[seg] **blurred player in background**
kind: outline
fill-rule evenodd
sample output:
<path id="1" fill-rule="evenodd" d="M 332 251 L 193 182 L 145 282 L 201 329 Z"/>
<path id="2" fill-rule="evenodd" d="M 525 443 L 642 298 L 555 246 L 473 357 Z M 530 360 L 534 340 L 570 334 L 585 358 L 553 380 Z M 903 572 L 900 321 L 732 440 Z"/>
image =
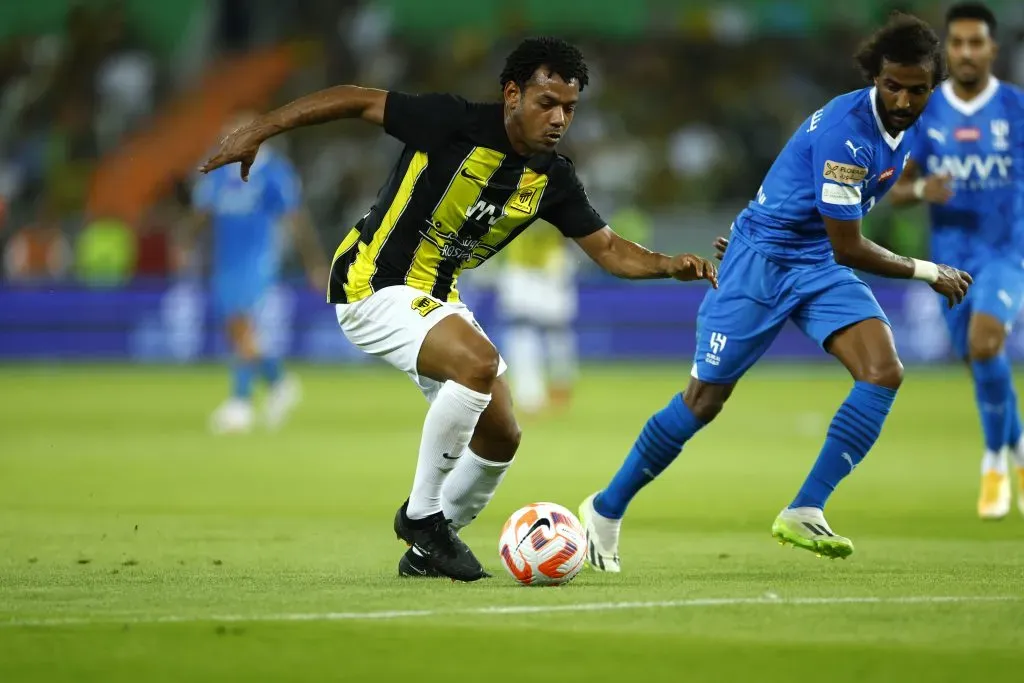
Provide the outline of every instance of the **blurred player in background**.
<path id="1" fill-rule="evenodd" d="M 539 415 L 549 408 L 563 408 L 568 406 L 577 374 L 577 341 L 573 327 L 577 306 L 577 293 L 575 279 L 575 263 L 565 241 L 552 225 L 539 221 L 507 247 L 497 282 L 498 310 L 505 327 L 505 346 L 510 364 L 511 391 L 516 407 L 526 415 Z"/>
<path id="2" fill-rule="evenodd" d="M 211 415 L 211 429 L 217 433 L 250 431 L 255 421 L 252 398 L 255 378 L 262 378 L 269 388 L 264 410 L 266 424 L 273 428 L 280 425 L 300 399 L 300 388 L 296 379 L 285 373 L 280 358 L 264 353 L 258 338 L 256 320 L 261 304 L 276 282 L 282 253 L 290 235 L 303 259 L 312 285 L 322 290 L 327 284 L 327 266 L 314 231 L 301 204 L 299 176 L 289 162 L 277 152 L 265 147 L 252 163 L 250 183 L 243 182 L 232 169 L 222 169 L 200 177 L 193 190 L 192 202 L 195 216 L 189 242 L 194 243 L 198 229 L 209 225 L 212 229 L 211 291 L 218 318 L 223 319 L 234 357 L 231 396 Z M 227 131 L 234 130 L 251 122 L 254 115 L 245 113 L 238 116 Z"/>
<path id="3" fill-rule="evenodd" d="M 1007 452 L 1014 458 L 1019 478 L 1018 505 L 1024 513 L 1024 443 L 1012 371 L 1005 347 L 1007 336 L 1024 303 L 1024 104 L 1024 92 L 993 77 L 991 70 L 997 53 L 995 16 L 981 3 L 960 3 L 948 9 L 946 48 L 951 77 L 931 101 L 920 121 L 921 131 L 903 175 L 893 190 L 892 199 L 895 204 L 930 203 L 932 257 L 970 271 L 976 280 L 963 305 L 946 311 L 945 318 L 956 354 L 970 365 L 984 438 L 981 488 L 976 511 L 982 519 L 1000 519 L 1007 515 L 1012 504 Z"/>
<path id="4" fill-rule="evenodd" d="M 504 361 L 460 298 L 455 281 L 462 270 L 481 266 L 541 217 L 574 241 L 601 267 L 618 277 L 716 281 L 716 269 L 708 260 L 687 254 L 671 257 L 650 251 L 615 234 L 592 207 L 570 160 L 554 151 L 572 122 L 581 90 L 588 84 L 588 68 L 577 48 L 557 38 L 525 39 L 508 57 L 500 78 L 502 102 L 474 104 L 451 94 L 416 95 L 345 85 L 310 94 L 263 116 L 225 140 L 220 151 L 201 168 L 204 172 L 238 162 L 244 179 L 263 140 L 297 127 L 353 117 L 379 126 L 406 145 L 375 204 L 342 241 L 335 254 L 328 296 L 346 338 L 367 353 L 383 358 L 413 379 L 430 403 L 424 423 L 412 490 L 395 514 L 394 533 L 411 547 L 398 562 L 401 576 L 439 576 L 471 582 L 489 575 L 457 532 L 470 523 L 493 497 L 519 446 L 520 434 L 504 374 Z"/>
<path id="5" fill-rule="evenodd" d="M 872 87 L 841 95 L 814 113 L 796 131 L 773 164 L 754 198 L 734 222 L 731 242 L 720 237 L 717 245 L 723 253 L 720 287 L 707 293 L 699 311 L 697 347 L 688 387 L 647 422 L 625 462 L 606 488 L 584 500 L 579 511 L 589 534 L 589 562 L 600 571 L 620 572 L 618 544 L 621 521 L 630 500 L 677 457 L 684 444 L 718 415 L 741 377 L 766 351 L 788 319 L 842 363 L 853 377 L 854 387 L 834 417 L 819 456 L 794 500 L 777 516 L 771 531 L 778 540 L 830 557 L 846 557 L 854 551 L 852 541 L 831 531 L 822 510 L 838 483 L 853 472 L 877 440 L 904 376 L 888 321 L 868 286 L 855 275 L 853 268 L 889 278 L 925 280 L 953 306 L 965 297 L 971 277 L 957 269 L 896 255 L 862 236 L 862 217 L 892 187 L 910 153 L 917 130 L 914 124 L 945 74 L 945 61 L 937 35 L 926 23 L 910 15 L 896 15 L 859 48 L 857 60 Z"/>

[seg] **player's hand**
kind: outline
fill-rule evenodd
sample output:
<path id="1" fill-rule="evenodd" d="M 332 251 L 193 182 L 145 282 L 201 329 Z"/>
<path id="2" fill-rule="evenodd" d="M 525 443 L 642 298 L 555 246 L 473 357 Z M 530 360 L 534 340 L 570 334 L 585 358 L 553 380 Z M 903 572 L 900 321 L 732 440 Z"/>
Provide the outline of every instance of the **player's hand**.
<path id="1" fill-rule="evenodd" d="M 718 288 L 717 269 L 713 263 L 701 257 L 691 254 L 681 254 L 671 258 L 668 271 L 670 277 L 682 281 L 708 280 L 714 288 Z"/>
<path id="2" fill-rule="evenodd" d="M 952 176 L 947 173 L 926 176 L 924 184 L 922 199 L 930 203 L 937 204 L 945 204 L 953 197 L 954 193 L 951 186 L 952 180 Z"/>
<path id="3" fill-rule="evenodd" d="M 203 174 L 208 173 L 217 168 L 233 163 L 241 163 L 240 176 L 243 181 L 248 181 L 249 172 L 261 144 L 265 139 L 258 127 L 252 124 L 248 124 L 233 131 L 221 140 L 219 151 L 198 168 Z"/>
<path id="4" fill-rule="evenodd" d="M 930 285 L 934 291 L 947 298 L 949 309 L 961 302 L 966 295 L 969 287 L 973 281 L 969 273 L 947 265 L 938 264 L 939 275 L 937 281 Z"/>
<path id="5" fill-rule="evenodd" d="M 725 252 L 729 244 L 729 238 L 719 236 L 714 241 L 713 245 L 716 250 L 715 258 L 721 261 L 724 258 Z"/>

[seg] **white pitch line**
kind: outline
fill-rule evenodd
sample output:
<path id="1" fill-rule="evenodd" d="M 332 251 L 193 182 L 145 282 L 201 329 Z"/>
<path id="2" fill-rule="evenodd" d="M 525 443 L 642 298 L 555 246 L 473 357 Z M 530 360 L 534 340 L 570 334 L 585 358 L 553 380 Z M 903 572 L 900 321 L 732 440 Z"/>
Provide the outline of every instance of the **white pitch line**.
<path id="1" fill-rule="evenodd" d="M 85 617 L 22 619 L 15 618 L 0 622 L 0 627 L 46 627 L 115 624 L 222 623 L 251 622 L 326 622 L 368 620 L 390 620 L 437 617 L 539 614 L 553 613 L 740 606 L 759 605 L 805 606 L 810 605 L 875 604 L 925 604 L 1011 602 L 1024 600 L 1024 595 L 1005 596 L 940 596 L 787 598 L 771 597 L 741 598 L 702 598 L 655 601 L 607 602 L 549 605 L 521 605 L 452 609 L 387 611 L 299 613 L 214 615 L 172 615 Z"/>

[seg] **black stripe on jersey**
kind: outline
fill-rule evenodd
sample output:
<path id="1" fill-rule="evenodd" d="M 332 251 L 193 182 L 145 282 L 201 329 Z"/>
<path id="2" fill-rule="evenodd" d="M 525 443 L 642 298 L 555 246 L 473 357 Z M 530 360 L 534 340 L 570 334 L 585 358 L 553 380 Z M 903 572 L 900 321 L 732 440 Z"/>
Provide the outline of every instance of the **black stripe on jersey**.
<path id="1" fill-rule="evenodd" d="M 510 159 L 506 157 L 484 187 L 475 205 L 468 209 L 467 216 L 457 231 L 457 240 L 461 243 L 479 243 L 491 229 L 492 225 L 502 218 L 503 208 L 519 189 L 519 184 L 525 169 L 520 160 Z M 437 265 L 437 277 L 431 293 L 437 299 L 446 301 L 453 287 L 455 275 L 461 263 L 457 258 L 446 258 Z"/>

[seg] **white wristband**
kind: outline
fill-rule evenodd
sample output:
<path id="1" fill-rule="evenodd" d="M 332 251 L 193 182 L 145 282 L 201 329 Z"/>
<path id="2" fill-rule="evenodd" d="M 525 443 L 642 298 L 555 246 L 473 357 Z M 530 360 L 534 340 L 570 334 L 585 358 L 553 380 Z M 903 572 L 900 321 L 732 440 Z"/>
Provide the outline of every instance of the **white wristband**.
<path id="1" fill-rule="evenodd" d="M 926 182 L 925 178 L 919 178 L 914 181 L 912 189 L 913 194 L 918 200 L 923 199 Z"/>
<path id="2" fill-rule="evenodd" d="M 938 266 L 934 263 L 915 259 L 911 259 L 914 264 L 914 271 L 912 277 L 913 279 L 925 281 L 931 284 L 937 281 L 939 274 Z"/>

